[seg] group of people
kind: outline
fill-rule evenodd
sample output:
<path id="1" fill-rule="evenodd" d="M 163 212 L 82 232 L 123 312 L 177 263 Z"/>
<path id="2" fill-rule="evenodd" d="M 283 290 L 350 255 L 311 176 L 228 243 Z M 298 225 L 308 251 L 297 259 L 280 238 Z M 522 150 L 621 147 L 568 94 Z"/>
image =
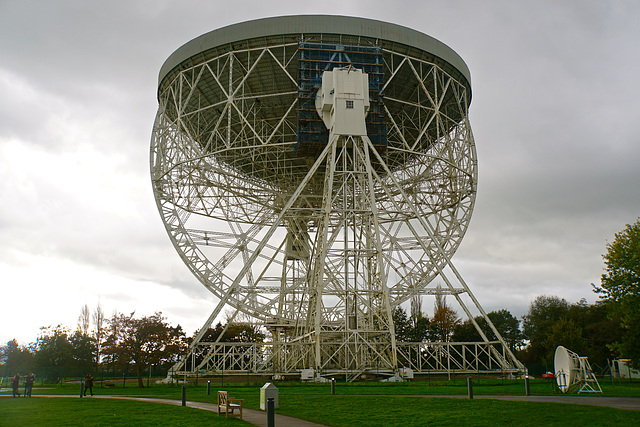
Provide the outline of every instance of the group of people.
<path id="1" fill-rule="evenodd" d="M 24 382 L 24 397 L 31 397 L 32 391 L 33 386 L 35 381 L 35 375 L 31 373 L 25 377 Z M 83 393 L 85 397 L 89 391 L 91 396 L 93 396 L 93 377 L 88 373 L 85 378 L 84 383 L 84 389 Z M 20 397 L 20 393 L 19 390 L 21 377 L 20 374 L 16 374 L 13 378 L 12 381 L 13 397 Z"/>
<path id="2" fill-rule="evenodd" d="M 35 380 L 35 374 L 31 373 L 25 377 L 25 382 L 24 384 L 25 388 L 24 393 L 24 397 L 31 397 L 32 390 Z M 20 397 L 19 387 L 20 385 L 20 376 L 21 375 L 17 374 L 12 378 L 13 397 Z"/>

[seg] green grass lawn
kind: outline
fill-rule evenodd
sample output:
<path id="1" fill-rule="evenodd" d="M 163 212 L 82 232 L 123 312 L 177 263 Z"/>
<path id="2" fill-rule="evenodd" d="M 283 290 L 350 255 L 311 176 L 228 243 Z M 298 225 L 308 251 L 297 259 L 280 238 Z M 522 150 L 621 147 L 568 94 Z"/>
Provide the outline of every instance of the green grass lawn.
<path id="1" fill-rule="evenodd" d="M 493 400 L 401 397 L 355 396 L 308 396 L 300 400 L 282 400 L 278 412 L 334 426 L 423 426 L 427 425 L 446 426 L 494 426 L 499 425 L 514 426 L 550 426 L 554 425 L 585 426 L 640 425 L 640 412 L 590 406 L 529 402 L 517 402 Z"/>
<path id="2" fill-rule="evenodd" d="M 115 399 L 45 398 L 41 397 L 21 398 L 1 397 L 0 402 L 0 426 L 155 426 L 233 426 L 250 425 L 239 420 L 226 418 L 216 413 L 180 406 Z"/>
<path id="3" fill-rule="evenodd" d="M 466 381 L 461 380 L 454 381 L 391 383 L 336 383 L 336 396 L 330 395 L 330 384 L 278 383 L 280 406 L 277 412 L 334 426 L 383 425 L 497 425 L 640 425 L 640 412 L 582 405 L 532 402 L 516 402 L 480 399 L 451 399 L 436 397 L 411 397 L 407 395 L 467 395 Z M 177 406 L 119 400 L 87 399 L 73 398 L 68 399 L 20 398 L 1 397 L 0 402 L 0 425 L 149 425 L 196 425 L 228 422 L 216 414 Z M 217 390 L 228 390 L 231 396 L 244 399 L 246 408 L 259 409 L 259 384 L 211 382 L 211 395 L 206 395 L 206 383 L 201 380 L 197 387 L 193 384 L 187 386 L 187 400 L 216 403 Z M 131 385 L 106 388 L 94 387 L 94 393 L 99 394 L 158 397 L 181 400 L 181 386 L 151 384 L 151 387 L 140 389 Z M 525 395 L 524 380 L 502 380 L 475 378 L 474 383 L 474 395 Z M 605 396 L 640 396 L 640 382 L 625 382 L 615 383 L 600 381 Z M 66 384 L 55 387 L 34 389 L 34 395 L 47 394 L 79 395 L 79 384 Z M 530 381 L 531 395 L 550 395 L 556 393 L 551 382 L 539 379 Z M 5 420 L 14 420 L 16 424 L 7 424 Z M 6 388 L 0 394 L 11 394 Z M 28 418 L 36 416 L 49 418 Z"/>

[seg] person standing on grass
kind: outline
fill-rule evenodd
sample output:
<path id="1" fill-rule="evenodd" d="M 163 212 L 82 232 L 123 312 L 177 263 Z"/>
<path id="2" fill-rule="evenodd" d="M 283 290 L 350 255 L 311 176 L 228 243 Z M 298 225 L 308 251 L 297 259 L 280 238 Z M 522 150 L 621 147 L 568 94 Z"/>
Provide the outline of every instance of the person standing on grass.
<path id="1" fill-rule="evenodd" d="M 27 397 L 31 397 L 32 389 L 33 386 L 35 381 L 35 376 L 32 372 L 26 377 L 25 382 L 25 389 L 24 396 Z"/>
<path id="2" fill-rule="evenodd" d="M 20 376 L 17 372 L 12 381 L 13 395 L 13 397 L 20 397 L 19 389 L 20 381 Z"/>
<path id="3" fill-rule="evenodd" d="M 87 394 L 88 389 L 90 391 L 90 395 L 93 396 L 93 390 L 92 392 L 93 382 L 93 378 L 90 373 L 87 373 L 85 378 L 85 382 L 84 395 L 85 397 Z"/>

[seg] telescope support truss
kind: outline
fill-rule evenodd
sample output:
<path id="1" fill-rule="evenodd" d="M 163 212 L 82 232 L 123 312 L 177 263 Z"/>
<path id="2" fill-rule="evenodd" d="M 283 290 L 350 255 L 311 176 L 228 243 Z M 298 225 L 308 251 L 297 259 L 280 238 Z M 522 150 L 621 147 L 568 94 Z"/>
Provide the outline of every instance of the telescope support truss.
<path id="1" fill-rule="evenodd" d="M 229 50 L 180 70 L 159 93 L 160 104 L 151 144 L 151 173 L 157 205 L 172 243 L 188 267 L 219 302 L 189 347 L 189 352 L 172 368 L 172 375 L 234 373 L 289 375 L 313 368 L 315 377 L 343 373 L 349 381 L 370 373 L 398 378 L 400 367 L 408 367 L 419 373 L 484 372 L 516 373 L 524 371 L 451 261 L 468 224 L 475 199 L 477 172 L 475 147 L 468 120 L 466 87 L 432 61 L 378 47 L 386 81 L 378 80 L 380 97 L 374 100 L 390 131 L 374 145 L 365 132 L 347 133 L 331 128 L 328 141 L 315 153 L 307 146 L 305 156 L 297 156 L 298 103 L 299 83 L 296 70 L 299 42 Z M 481 335 L 482 343 L 397 343 L 392 314 L 396 308 L 414 296 L 451 294 Z M 239 314 L 269 331 L 269 341 L 264 343 L 228 343 L 205 340 L 206 333 L 225 307 L 233 308 L 229 323 Z M 474 313 L 483 317 L 497 339 L 491 341 L 476 323 Z M 274 83 L 270 93 L 260 89 L 269 85 L 262 76 L 267 68 Z M 443 288 L 432 286 L 437 276 L 445 283 Z M 464 294 L 473 302 L 468 308 Z M 401 92 L 412 86 L 412 94 Z"/>

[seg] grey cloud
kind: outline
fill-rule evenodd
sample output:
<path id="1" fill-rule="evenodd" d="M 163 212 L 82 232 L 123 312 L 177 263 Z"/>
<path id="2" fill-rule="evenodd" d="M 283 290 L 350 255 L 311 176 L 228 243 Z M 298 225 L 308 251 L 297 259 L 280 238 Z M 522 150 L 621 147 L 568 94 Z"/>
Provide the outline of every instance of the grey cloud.
<path id="1" fill-rule="evenodd" d="M 9 153 L 17 143 L 26 154 L 68 167 L 70 176 L 63 182 L 49 168 L 46 173 L 23 159 L 0 159 L 0 240 L 0 264 L 15 261 L 17 253 L 49 256 L 86 265 L 116 276 L 178 289 L 194 301 L 212 298 L 183 265 L 170 243 L 155 207 L 149 181 L 148 146 L 155 112 L 157 74 L 163 62 L 176 48 L 200 34 L 239 21 L 280 14 L 317 13 L 356 15 L 398 23 L 434 36 L 460 53 L 472 73 L 473 99 L 470 112 L 479 158 L 479 193 L 471 226 L 453 260 L 486 310 L 506 308 L 523 315 L 532 299 L 541 294 L 558 295 L 574 302 L 583 297 L 595 299 L 589 284 L 599 280 L 606 240 L 640 215 L 640 140 L 637 121 L 640 63 L 638 51 L 640 7 L 636 2 L 528 1 L 442 1 L 394 3 L 376 1 L 306 5 L 292 2 L 246 2 L 243 7 L 227 8 L 217 1 L 95 3 L 82 1 L 0 2 L 0 148 Z M 157 309 L 179 316 L 171 323 L 199 324 L 210 314 L 189 312 L 159 300 Z M 91 168 L 70 167 L 79 155 Z M 113 177 L 112 183 L 82 174 Z M 89 190 L 82 185 L 88 181 L 96 184 Z"/>

